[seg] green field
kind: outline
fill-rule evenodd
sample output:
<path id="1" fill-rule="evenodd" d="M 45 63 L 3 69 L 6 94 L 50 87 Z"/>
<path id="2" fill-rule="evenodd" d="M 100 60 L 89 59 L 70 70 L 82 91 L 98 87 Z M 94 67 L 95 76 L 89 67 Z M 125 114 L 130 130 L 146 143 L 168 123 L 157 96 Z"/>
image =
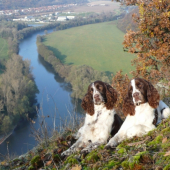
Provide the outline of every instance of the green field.
<path id="1" fill-rule="evenodd" d="M 83 26 L 55 32 L 48 35 L 44 38 L 44 44 L 49 47 L 49 49 L 53 51 L 56 56 L 65 64 L 84 65 L 88 65 L 92 67 L 96 70 L 114 73 L 119 70 L 122 69 L 124 73 L 129 73 L 133 68 L 131 65 L 131 61 L 134 57 L 134 55 L 124 52 L 122 44 L 124 37 L 124 33 L 119 30 L 116 26 L 116 21 L 112 22 L 108 22 Z"/>
<path id="2" fill-rule="evenodd" d="M 6 40 L 2 38 L 0 38 L 0 60 L 3 60 L 8 58 L 8 45 Z M 2 72 L 1 67 L 0 69 L 0 75 Z"/>

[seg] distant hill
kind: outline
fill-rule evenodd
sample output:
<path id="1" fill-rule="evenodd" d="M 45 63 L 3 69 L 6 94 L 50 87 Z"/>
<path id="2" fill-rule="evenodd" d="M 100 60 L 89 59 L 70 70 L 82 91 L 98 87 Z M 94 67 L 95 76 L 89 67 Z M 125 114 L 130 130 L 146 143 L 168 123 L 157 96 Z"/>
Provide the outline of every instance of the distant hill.
<path id="1" fill-rule="evenodd" d="M 125 33 L 126 33 L 126 31 L 131 29 L 132 30 L 134 31 L 137 30 L 137 24 L 135 23 L 134 22 L 132 18 L 132 14 L 137 13 L 138 15 L 139 11 L 138 7 L 137 7 L 131 11 L 127 14 L 126 14 L 124 18 L 119 20 L 117 24 L 117 27 L 122 31 Z"/>
<path id="2" fill-rule="evenodd" d="M 25 8 L 30 7 L 37 7 L 51 5 L 58 4 L 79 3 L 85 3 L 89 1 L 85 0 L 0 0 L 0 10 L 15 9 Z"/>

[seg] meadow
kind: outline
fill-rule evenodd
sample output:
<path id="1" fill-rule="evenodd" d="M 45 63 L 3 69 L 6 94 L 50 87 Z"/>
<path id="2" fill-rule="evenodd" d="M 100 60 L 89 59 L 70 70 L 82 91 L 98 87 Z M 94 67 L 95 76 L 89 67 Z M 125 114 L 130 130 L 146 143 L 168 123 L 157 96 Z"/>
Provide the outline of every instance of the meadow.
<path id="1" fill-rule="evenodd" d="M 124 73 L 129 73 L 133 68 L 131 65 L 131 60 L 136 56 L 123 51 L 123 47 L 122 43 L 124 38 L 124 33 L 117 28 L 117 24 L 116 20 L 111 22 L 108 22 L 96 24 L 87 25 L 79 27 L 76 27 L 65 30 L 54 32 L 49 34 L 45 37 L 43 42 L 48 48 L 54 52 L 55 56 L 60 59 L 62 63 L 72 65 L 86 65 L 90 66 L 96 70 L 111 73 L 115 73 L 121 69 L 122 69 Z"/>

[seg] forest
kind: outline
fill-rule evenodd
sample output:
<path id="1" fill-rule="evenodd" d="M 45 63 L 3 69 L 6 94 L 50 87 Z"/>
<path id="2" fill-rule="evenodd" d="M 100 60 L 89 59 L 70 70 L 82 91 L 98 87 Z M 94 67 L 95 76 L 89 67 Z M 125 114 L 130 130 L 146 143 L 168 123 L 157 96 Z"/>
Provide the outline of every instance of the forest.
<path id="1" fill-rule="evenodd" d="M 18 9 L 32 7 L 39 7 L 43 6 L 56 5 L 64 4 L 79 3 L 86 3 L 89 1 L 85 0 L 1 0 L 0 3 L 0 8 L 1 10 Z"/>
<path id="2" fill-rule="evenodd" d="M 0 65 L 4 72 L 0 74 L 0 135 L 5 135 L 9 133 L 19 122 L 26 120 L 31 117 L 35 115 L 36 111 L 34 106 L 36 102 L 36 93 L 38 93 L 38 90 L 35 84 L 33 75 L 32 75 L 30 67 L 30 62 L 26 60 L 23 61 L 21 56 L 18 55 L 18 45 L 17 32 L 22 29 L 27 27 L 27 24 L 21 23 L 15 23 L 8 21 L 1 21 L 0 26 L 0 37 L 7 41 L 8 45 L 8 57 L 1 59 L 1 53 L 0 56 Z"/>

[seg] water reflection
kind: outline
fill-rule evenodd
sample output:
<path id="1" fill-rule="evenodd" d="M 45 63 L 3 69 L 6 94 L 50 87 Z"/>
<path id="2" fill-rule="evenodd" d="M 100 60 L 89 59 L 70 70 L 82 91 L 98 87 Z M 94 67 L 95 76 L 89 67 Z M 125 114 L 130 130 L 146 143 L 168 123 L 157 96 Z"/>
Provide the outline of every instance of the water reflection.
<path id="1" fill-rule="evenodd" d="M 37 35 L 43 35 L 44 31 L 40 32 L 36 33 L 22 41 L 19 46 L 20 49 L 19 54 L 25 59 L 29 59 L 31 62 L 31 67 L 33 67 L 33 74 L 35 78 L 35 82 L 40 92 L 37 96 L 37 100 L 39 104 L 40 108 L 40 112 L 34 120 L 35 122 L 34 127 L 37 131 L 40 127 L 40 124 L 42 120 L 42 114 L 47 118 L 45 119 L 50 130 L 53 129 L 54 118 L 55 118 L 56 127 L 60 125 L 62 118 L 62 121 L 66 119 L 70 113 L 74 113 L 80 117 L 83 115 L 80 105 L 80 101 L 70 98 L 71 90 L 71 86 L 67 83 L 65 83 L 63 78 L 59 77 L 54 71 L 50 64 L 45 62 L 42 57 L 38 56 L 36 43 L 36 39 Z M 31 128 L 30 123 L 25 123 L 25 122 L 18 127 L 14 132 L 4 143 L 0 145 L 0 160 L 2 155 L 7 155 L 7 141 L 10 154 L 20 155 L 25 153 L 34 147 L 37 143 L 31 135 Z M 52 30 L 48 30 L 48 32 L 52 32 Z M 56 113 L 56 119 L 55 117 Z"/>

